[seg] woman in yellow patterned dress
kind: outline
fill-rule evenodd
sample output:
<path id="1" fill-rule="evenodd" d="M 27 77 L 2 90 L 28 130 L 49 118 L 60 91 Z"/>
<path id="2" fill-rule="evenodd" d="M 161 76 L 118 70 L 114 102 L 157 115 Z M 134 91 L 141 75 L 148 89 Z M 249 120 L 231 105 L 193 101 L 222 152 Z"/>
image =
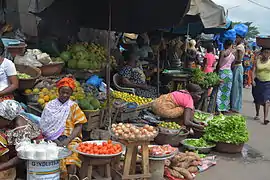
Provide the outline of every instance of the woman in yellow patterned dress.
<path id="1" fill-rule="evenodd" d="M 87 119 L 82 111 L 79 107 L 78 104 L 69 99 L 75 88 L 75 81 L 71 78 L 64 78 L 58 82 L 57 85 L 59 92 L 59 97 L 56 99 L 49 102 L 46 106 L 42 114 L 40 124 L 43 134 L 47 140 L 51 140 L 57 143 L 58 146 L 66 147 L 72 150 L 73 146 L 81 142 L 82 136 L 82 124 L 86 123 Z M 73 153 L 72 155 L 62 161 L 61 164 L 62 175 L 65 177 L 69 176 L 69 180 L 79 180 L 77 173 L 77 168 L 81 167 L 81 162 L 79 158 L 77 153 Z"/>

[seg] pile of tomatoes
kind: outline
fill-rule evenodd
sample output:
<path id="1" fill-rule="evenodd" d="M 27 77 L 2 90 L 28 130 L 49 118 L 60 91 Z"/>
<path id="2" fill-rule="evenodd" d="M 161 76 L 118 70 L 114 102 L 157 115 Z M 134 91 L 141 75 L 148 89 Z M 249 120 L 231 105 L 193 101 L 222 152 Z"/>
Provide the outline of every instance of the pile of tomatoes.
<path id="1" fill-rule="evenodd" d="M 105 155 L 109 155 L 116 154 L 122 152 L 122 146 L 119 144 L 113 144 L 111 140 L 106 141 L 108 142 L 101 142 L 103 143 L 99 145 L 96 143 L 89 143 L 83 142 L 85 143 L 80 143 L 78 147 L 77 148 L 78 151 L 89 154 Z"/>

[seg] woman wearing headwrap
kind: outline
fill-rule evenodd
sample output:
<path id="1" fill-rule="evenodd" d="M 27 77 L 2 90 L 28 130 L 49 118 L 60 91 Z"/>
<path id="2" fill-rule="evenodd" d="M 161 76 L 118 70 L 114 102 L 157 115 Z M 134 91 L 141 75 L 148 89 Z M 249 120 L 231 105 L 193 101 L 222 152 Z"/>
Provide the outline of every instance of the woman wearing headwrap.
<path id="1" fill-rule="evenodd" d="M 24 116 L 20 115 L 22 108 L 19 102 L 12 100 L 6 100 L 0 103 L 0 158 L 0 171 L 4 171 L 14 167 L 22 161 L 16 156 L 15 146 L 23 140 L 27 139 L 31 140 L 40 139 L 42 138 L 41 131 L 37 125 L 33 123 Z M 18 169 L 22 171 L 22 168 Z"/>
<path id="2" fill-rule="evenodd" d="M 7 99 L 13 99 L 13 95 L 12 93 L 18 88 L 18 84 L 17 73 L 14 63 L 10 60 L 3 57 L 4 51 L 5 53 L 5 48 L 3 43 L 1 39 L 0 40 L 0 102 Z"/>
<path id="3" fill-rule="evenodd" d="M 42 130 L 43 134 L 47 140 L 51 140 L 55 142 L 60 146 L 66 147 L 72 150 L 73 146 L 81 142 L 82 134 L 82 124 L 86 123 L 87 120 L 84 114 L 78 105 L 78 104 L 71 100 L 70 98 L 76 86 L 74 80 L 66 77 L 60 80 L 57 84 L 59 94 L 58 98 L 49 102 L 45 107 L 42 114 L 40 122 L 40 126 Z M 76 174 L 76 167 L 81 167 L 81 162 L 79 158 L 77 153 L 73 153 L 72 155 L 65 159 L 61 163 L 61 169 L 65 175 L 69 174 L 69 179 L 74 180 L 79 179 Z"/>
<path id="4" fill-rule="evenodd" d="M 155 113 L 156 114 L 163 118 L 179 118 L 179 122 L 177 122 L 181 125 L 184 125 L 191 128 L 202 129 L 204 128 L 204 126 L 197 124 L 193 122 L 194 118 L 194 108 L 195 110 L 194 103 L 195 103 L 199 101 L 203 92 L 200 86 L 198 85 L 192 84 L 188 84 L 187 87 L 187 92 L 186 90 L 176 91 L 173 92 L 168 94 L 162 95 L 153 102 L 152 109 Z M 184 117 L 181 120 L 180 117 Z"/>

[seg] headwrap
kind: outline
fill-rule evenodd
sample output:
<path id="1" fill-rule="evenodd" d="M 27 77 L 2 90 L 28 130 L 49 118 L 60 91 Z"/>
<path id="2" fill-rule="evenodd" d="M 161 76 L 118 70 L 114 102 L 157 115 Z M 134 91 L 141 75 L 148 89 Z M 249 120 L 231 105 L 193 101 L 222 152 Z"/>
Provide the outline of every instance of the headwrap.
<path id="1" fill-rule="evenodd" d="M 56 86 L 58 87 L 56 88 L 66 87 L 70 87 L 74 92 L 75 86 L 76 88 L 75 81 L 71 78 L 66 77 L 57 82 Z"/>
<path id="2" fill-rule="evenodd" d="M 20 113 L 22 111 L 22 107 L 21 107 L 20 103 L 14 100 L 6 100 L 0 103 L 0 116 L 6 119 L 11 121 L 15 119 Z"/>

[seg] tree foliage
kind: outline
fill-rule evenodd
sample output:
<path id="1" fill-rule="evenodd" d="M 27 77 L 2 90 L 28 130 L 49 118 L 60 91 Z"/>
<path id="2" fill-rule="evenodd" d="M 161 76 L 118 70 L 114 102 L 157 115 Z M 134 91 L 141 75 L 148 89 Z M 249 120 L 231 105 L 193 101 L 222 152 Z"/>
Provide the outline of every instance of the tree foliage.
<path id="1" fill-rule="evenodd" d="M 253 24 L 252 26 L 253 22 L 232 22 L 234 23 L 232 24 L 234 28 L 234 25 L 239 24 L 244 24 L 248 26 L 249 30 L 249 32 L 247 34 L 246 38 L 248 39 L 252 39 L 259 35 L 260 34 L 259 30 L 257 26 L 253 26 Z"/>

